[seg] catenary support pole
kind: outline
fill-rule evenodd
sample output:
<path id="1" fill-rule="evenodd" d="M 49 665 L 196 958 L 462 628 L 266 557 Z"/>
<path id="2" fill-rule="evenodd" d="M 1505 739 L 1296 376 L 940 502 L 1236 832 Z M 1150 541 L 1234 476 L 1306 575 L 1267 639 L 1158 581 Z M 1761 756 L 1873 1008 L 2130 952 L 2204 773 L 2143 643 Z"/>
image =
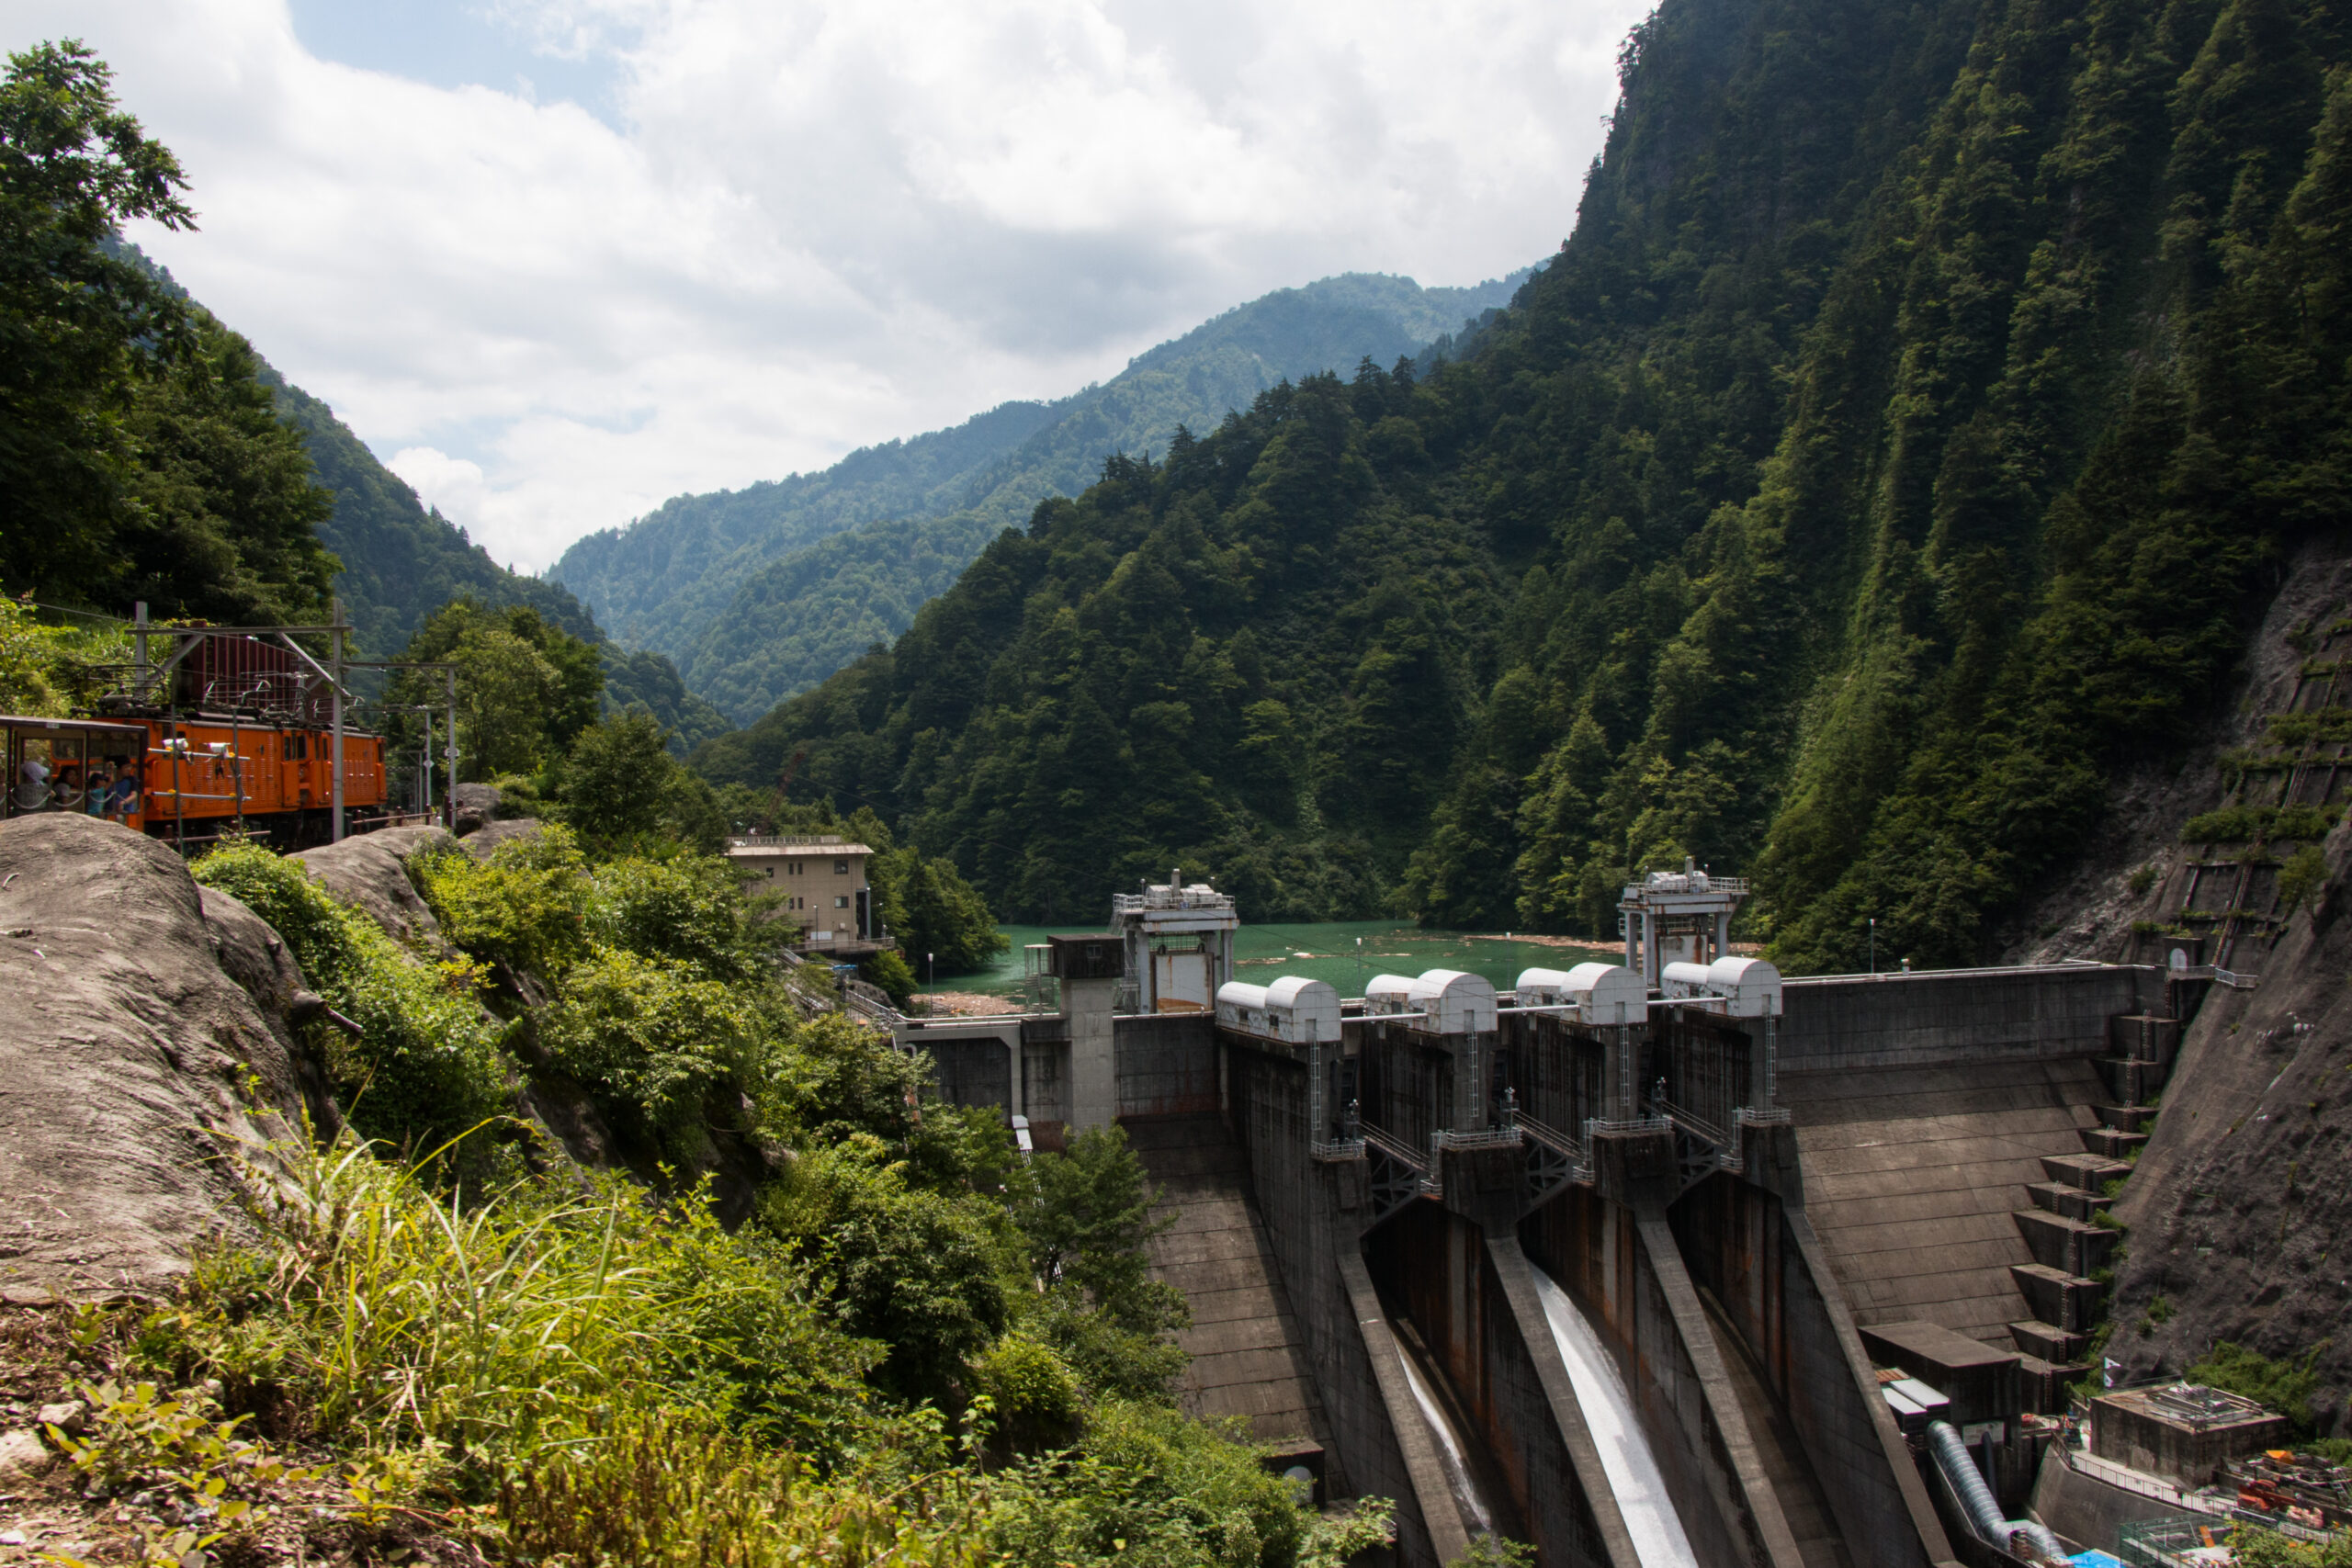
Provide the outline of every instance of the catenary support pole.
<path id="1" fill-rule="evenodd" d="M 331 840 L 340 843 L 345 836 L 345 731 L 343 697 L 345 646 L 342 605 L 338 595 L 332 601 L 331 637 L 332 807 Z"/>
<path id="2" fill-rule="evenodd" d="M 445 755 L 447 772 L 445 805 L 447 815 L 447 825 L 454 834 L 456 829 L 455 809 L 458 784 L 458 729 L 456 718 L 455 673 L 453 666 L 445 669 L 445 691 L 447 713 Z"/>

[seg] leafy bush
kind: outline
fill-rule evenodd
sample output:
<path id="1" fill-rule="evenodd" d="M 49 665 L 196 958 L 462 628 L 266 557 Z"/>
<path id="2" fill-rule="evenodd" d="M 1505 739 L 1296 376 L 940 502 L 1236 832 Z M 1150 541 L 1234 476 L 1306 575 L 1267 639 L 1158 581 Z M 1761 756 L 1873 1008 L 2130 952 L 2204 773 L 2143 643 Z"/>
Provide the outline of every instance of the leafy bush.
<path id="1" fill-rule="evenodd" d="M 702 977 L 694 966 L 669 959 L 645 958 L 626 950 L 600 948 L 567 974 L 560 997 L 539 1018 L 539 1037 L 559 1065 L 591 1088 L 606 1109 L 621 1111 L 679 1158 L 698 1159 L 709 1152 L 700 1119 L 707 1098 L 718 1085 L 740 1081 L 752 1034 L 752 1014 L 729 985 Z"/>
<path id="2" fill-rule="evenodd" d="M 449 940 L 477 957 L 504 964 L 514 973 L 553 982 L 586 955 L 590 891 L 585 876 L 586 862 L 574 837 L 560 826 L 548 825 L 534 836 L 508 840 L 481 863 L 460 849 L 418 858 L 411 873 Z"/>
<path id="3" fill-rule="evenodd" d="M 1024 1568 L 1058 1568 L 1067 1563 L 1108 1561 L 1144 1565 L 1214 1563 L 1225 1568 L 1331 1568 L 1386 1537 L 1387 1506 L 1374 1503 L 1337 1520 L 1322 1521 L 1298 1507 L 1286 1483 L 1262 1467 L 1252 1449 L 1168 1410 L 1112 1403 L 1095 1411 L 1085 1435 L 1070 1450 L 1021 1461 L 1001 1475 L 985 1519 L 989 1544 L 1007 1563 Z"/>
<path id="4" fill-rule="evenodd" d="M 2190 843 L 2248 842 L 2261 837 L 2266 817 L 2266 807 L 2229 807 L 2194 816 L 2184 825 L 2181 834 L 2182 841 Z"/>
<path id="5" fill-rule="evenodd" d="M 2223 1389 L 2256 1401 L 2287 1418 L 2299 1438 L 2312 1436 L 2312 1415 L 2309 1401 L 2319 1387 L 2318 1360 L 2326 1342 L 2312 1346 L 2301 1360 L 2273 1360 L 2246 1347 L 2229 1341 L 2216 1342 L 2206 1359 L 2188 1367 L 2183 1374 L 2185 1381 Z"/>
<path id="6" fill-rule="evenodd" d="M 860 1133 L 831 1147 L 804 1152 L 760 1198 L 759 1217 L 773 1235 L 797 1247 L 829 1291 L 841 1300 L 849 1331 L 891 1347 L 877 1376 L 883 1386 L 905 1397 L 948 1403 L 964 1361 L 1007 1327 L 1009 1312 L 1004 1277 L 1010 1249 L 1001 1207 L 979 1196 L 928 1190 L 910 1182 L 905 1163 L 890 1160 L 881 1140 Z"/>
<path id="7" fill-rule="evenodd" d="M 934 1478 L 944 1505 L 852 1482 L 819 1484 L 804 1472 L 797 1458 L 668 1414 L 627 1410 L 597 1443 L 553 1450 L 501 1489 L 496 1528 L 521 1562 L 629 1564 L 634 1568 L 696 1568 L 721 1562 L 732 1568 L 807 1568 L 810 1564 L 854 1563 L 868 1568 L 941 1563 L 979 1568 L 978 1520 L 956 1476 Z"/>
<path id="8" fill-rule="evenodd" d="M 1079 1380 L 1052 1345 L 1019 1330 L 1008 1333 L 974 1359 L 970 1369 L 974 1392 L 990 1401 L 997 1433 L 1015 1449 L 1028 1450 L 1065 1444 L 1075 1435 L 1081 1414 L 1082 1395 Z"/>
<path id="9" fill-rule="evenodd" d="M 2352 1568 L 2352 1536 L 2339 1531 L 2324 1544 L 2304 1543 L 2255 1525 L 2240 1524 L 2230 1534 L 2231 1562 L 2238 1568 Z"/>
<path id="10" fill-rule="evenodd" d="M 2135 898 L 2143 897 L 2154 885 L 2158 874 L 2156 867 L 2151 864 L 2143 864 L 2132 869 L 2126 881 L 2131 896 Z"/>
<path id="11" fill-rule="evenodd" d="M 2323 839 L 2333 827 L 2338 814 L 2332 808 L 2304 806 L 2273 807 L 2232 806 L 2194 816 L 2183 827 L 2181 837 L 2185 843 L 2225 843 Z"/>
<path id="12" fill-rule="evenodd" d="M 629 855 L 600 865 L 592 873 L 590 928 L 596 941 L 642 955 L 692 964 L 711 979 L 751 979 L 766 965 L 769 945 L 747 919 L 732 868 L 720 857 L 683 854 L 658 860 Z"/>
<path id="13" fill-rule="evenodd" d="M 2268 827 L 2267 838 L 2276 840 L 2315 840 L 2324 838 L 2337 820 L 2338 813 L 2333 808 L 2304 806 L 2290 806 L 2278 808 Z"/>
<path id="14" fill-rule="evenodd" d="M 217 847 L 190 868 L 198 882 L 236 896 L 287 940 L 311 985 L 362 1031 L 356 1041 L 320 1025 L 327 1062 L 347 1117 L 363 1134 L 421 1156 L 500 1114 L 510 1103 L 506 1063 L 498 1047 L 500 1031 L 463 990 L 453 990 L 440 973 L 419 961 L 364 915 L 338 904 L 300 865 L 257 844 L 242 842 Z"/>
<path id="15" fill-rule="evenodd" d="M 63 717 L 99 694 L 110 676 L 107 667 L 126 661 L 130 651 L 128 636 L 113 628 L 58 627 L 42 625 L 29 607 L 0 595 L 0 713 Z"/>
<path id="16" fill-rule="evenodd" d="M 859 976 L 882 989 L 897 1006 L 905 1007 L 916 992 L 919 983 L 910 966 L 899 952 L 885 950 L 859 962 Z"/>
<path id="17" fill-rule="evenodd" d="M 2328 867 L 2324 853 L 2315 845 L 2306 845 L 2289 857 L 2282 866 L 2278 880 L 2278 906 L 2283 915 L 2292 915 L 2327 881 Z"/>

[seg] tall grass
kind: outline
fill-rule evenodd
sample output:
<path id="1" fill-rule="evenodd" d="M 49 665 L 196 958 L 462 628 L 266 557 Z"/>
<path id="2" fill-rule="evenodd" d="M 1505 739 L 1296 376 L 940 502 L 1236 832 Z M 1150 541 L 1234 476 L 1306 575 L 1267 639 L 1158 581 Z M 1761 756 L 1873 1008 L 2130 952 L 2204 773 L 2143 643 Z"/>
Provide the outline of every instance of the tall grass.
<path id="1" fill-rule="evenodd" d="M 750 1234 L 727 1235 L 698 1201 L 662 1205 L 626 1181 L 578 1176 L 527 1182 L 484 1199 L 445 1190 L 349 1141 L 334 1150 L 250 1150 L 277 1183 L 255 1181 L 259 1241 L 201 1257 L 180 1302 L 142 1320 L 133 1359 L 185 1381 L 218 1377 L 230 1408 L 267 1409 L 327 1448 L 374 1457 L 370 1473 L 410 1477 L 410 1491 L 478 1505 L 458 1516 L 487 1547 L 543 1567 L 926 1563 L 1050 1568 L 1116 1560 L 1174 1568 L 1333 1568 L 1387 1534 L 1385 1504 L 1330 1520 L 1301 1506 L 1252 1448 L 1166 1409 L 1107 1400 L 1091 1406 L 1074 1445 L 988 1472 L 989 1410 L 977 1405 L 960 1440 L 935 1407 L 891 1404 L 862 1381 L 884 1347 L 847 1336 L 795 1258 Z"/>
<path id="2" fill-rule="evenodd" d="M 594 1439 L 617 1409 L 655 1409 L 707 1426 L 743 1427 L 820 1459 L 847 1451 L 869 1424 L 860 1379 L 878 1351 L 841 1333 L 809 1301 L 791 1258 L 723 1232 L 699 1201 L 664 1209 L 623 1179 L 600 1177 L 523 1184 L 487 1202 L 430 1183 L 349 1142 L 335 1151 L 280 1151 L 295 1179 L 258 1214 L 265 1242 L 200 1258 L 181 1309 L 152 1321 L 146 1353 L 220 1375 L 232 1388 L 293 1399 L 321 1437 L 374 1447 L 424 1447 L 488 1474 L 526 1455 Z"/>

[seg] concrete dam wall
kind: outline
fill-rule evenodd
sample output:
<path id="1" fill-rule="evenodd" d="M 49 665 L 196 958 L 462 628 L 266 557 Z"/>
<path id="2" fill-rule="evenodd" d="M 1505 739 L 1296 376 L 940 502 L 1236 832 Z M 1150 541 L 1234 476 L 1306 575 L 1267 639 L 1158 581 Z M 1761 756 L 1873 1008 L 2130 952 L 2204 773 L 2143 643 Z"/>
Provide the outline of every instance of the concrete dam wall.
<path id="1" fill-rule="evenodd" d="M 1544 1564 L 1763 1563 L 1810 1567 L 1998 1562 L 1924 1474 L 1883 1397 L 1862 1330 L 1916 1320 L 2002 1347 L 2018 1327 L 2041 1331 L 2045 1239 L 2018 1213 L 2049 1159 L 2087 1157 L 2119 1069 L 2169 1024 L 2161 971 L 2092 964 L 1788 981 L 1762 1003 L 1673 964 L 1648 998 L 1606 1020 L 1589 999 L 1479 998 L 1444 978 L 1314 1016 L 1305 990 L 1248 987 L 1239 1010 L 1122 1016 L 1066 982 L 1061 1014 L 908 1026 L 900 1039 L 931 1054 L 944 1094 L 1026 1117 L 1046 1148 L 1095 1106 L 1126 1126 L 1179 1223 L 1161 1241 L 1155 1269 L 1194 1303 L 1187 1408 L 1243 1418 L 1333 1496 L 1375 1493 L 1396 1500 L 1399 1562 L 1436 1568 L 1488 1529 L 1532 1541 Z"/>

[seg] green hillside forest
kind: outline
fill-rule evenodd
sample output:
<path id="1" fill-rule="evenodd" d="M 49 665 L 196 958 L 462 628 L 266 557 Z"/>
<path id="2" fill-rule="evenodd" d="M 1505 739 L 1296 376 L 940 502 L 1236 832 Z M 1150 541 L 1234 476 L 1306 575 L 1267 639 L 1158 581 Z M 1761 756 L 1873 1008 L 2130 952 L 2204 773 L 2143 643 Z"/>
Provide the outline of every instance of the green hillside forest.
<path id="1" fill-rule="evenodd" d="M 2343 516 L 2346 496 L 2352 104 L 2345 15 L 2290 0 L 1861 4 L 1855 0 L 1691 0 L 1661 7 L 1623 51 L 1623 96 L 1569 240 L 1497 321 L 1446 363 L 1304 378 L 1148 461 L 1115 458 L 1094 487 L 1006 533 L 897 641 L 698 754 L 712 776 L 760 782 L 806 750 L 796 788 L 871 806 L 961 862 L 1004 913 L 1080 919 L 1136 876 L 1177 863 L 1216 877 L 1262 919 L 1408 909 L 1432 922 L 1611 935 L 1623 877 L 1685 856 L 1757 878 L 1754 925 L 1796 969 L 1858 965 L 1873 917 L 1879 951 L 1944 964 L 1987 953 L 2022 897 L 2098 819 L 2112 770 L 2179 746 L 2213 705 L 2283 550 Z"/>
<path id="2" fill-rule="evenodd" d="M 1138 356 L 1113 379 L 1052 403 L 1010 402 L 952 429 L 858 451 L 829 469 L 739 491 L 677 497 L 627 528 L 594 534 L 574 544 L 548 573 L 588 603 L 618 639 L 673 658 L 689 687 L 738 722 L 750 722 L 781 698 L 807 688 L 908 626 L 917 607 L 944 589 L 999 530 L 1023 522 L 1040 499 L 1083 490 L 1107 455 L 1164 450 L 1180 423 L 1208 424 L 1282 381 L 1334 367 L 1415 353 L 1510 299 L 1523 274 L 1467 288 L 1421 288 L 1408 278 L 1350 274 L 1265 296 Z"/>
<path id="3" fill-rule="evenodd" d="M 94 236 L 52 258 L 46 288 L 19 268 L 12 308 L 28 317 L 78 310 L 83 352 L 47 362 L 18 351 L 17 436 L 0 464 L 16 463 L 15 494 L 54 528 L 14 530 L 0 549 L 0 581 L 41 602 L 117 616 L 143 598 L 157 617 L 195 616 L 233 623 L 322 621 L 330 594 L 340 597 L 361 654 L 397 658 L 440 607 L 460 598 L 494 609 L 526 609 L 599 650 L 606 708 L 645 707 L 684 745 L 730 728 L 717 710 L 687 692 L 674 666 L 660 654 L 620 649 L 563 587 L 504 569 L 381 464 L 326 404 L 291 383 L 133 245 L 52 202 L 62 220 L 50 228 L 20 212 L 12 238 L 62 245 L 61 231 Z M 70 342 L 66 334 L 26 332 L 20 344 Z M 96 350 L 101 333 L 116 339 L 109 353 Z"/>

